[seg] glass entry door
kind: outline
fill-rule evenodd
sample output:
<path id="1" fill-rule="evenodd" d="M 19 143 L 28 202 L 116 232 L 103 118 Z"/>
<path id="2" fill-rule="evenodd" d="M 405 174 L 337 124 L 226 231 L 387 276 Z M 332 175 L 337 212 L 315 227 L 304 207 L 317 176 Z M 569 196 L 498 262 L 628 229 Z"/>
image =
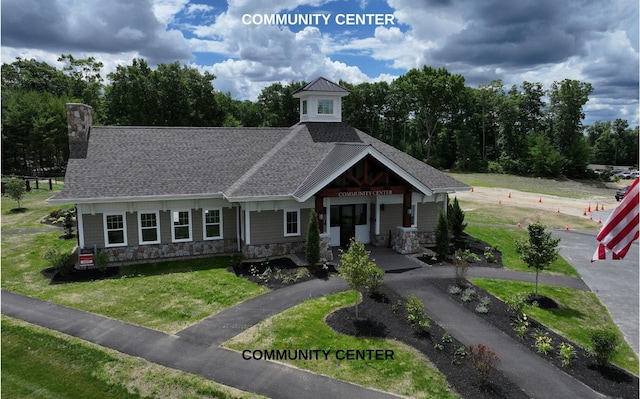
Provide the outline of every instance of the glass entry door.
<path id="1" fill-rule="evenodd" d="M 367 204 L 350 204 L 348 205 L 337 205 L 331 206 L 331 228 L 339 227 L 340 247 L 347 247 L 352 237 L 356 237 L 356 226 L 361 225 L 365 225 L 367 222 Z"/>

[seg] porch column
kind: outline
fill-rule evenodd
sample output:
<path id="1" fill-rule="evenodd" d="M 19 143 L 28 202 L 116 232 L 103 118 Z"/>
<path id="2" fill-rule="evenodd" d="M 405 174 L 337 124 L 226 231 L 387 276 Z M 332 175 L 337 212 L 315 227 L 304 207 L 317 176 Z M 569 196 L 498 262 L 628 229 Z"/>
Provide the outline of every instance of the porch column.
<path id="1" fill-rule="evenodd" d="M 323 197 L 319 196 L 315 196 L 315 209 L 318 219 L 318 224 L 319 230 L 321 234 L 325 231 L 326 216 L 324 213 L 324 204 Z"/>
<path id="2" fill-rule="evenodd" d="M 402 227 L 411 227 L 412 218 L 410 213 L 411 209 L 412 195 L 412 188 L 407 188 L 403 196 L 403 210 Z"/>

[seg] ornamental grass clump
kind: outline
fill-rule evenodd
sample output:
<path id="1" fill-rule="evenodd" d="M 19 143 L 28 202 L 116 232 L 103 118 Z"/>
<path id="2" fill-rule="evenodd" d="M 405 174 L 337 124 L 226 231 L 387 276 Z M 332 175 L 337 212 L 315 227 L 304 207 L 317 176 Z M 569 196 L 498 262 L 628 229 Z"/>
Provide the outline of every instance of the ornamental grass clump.
<path id="1" fill-rule="evenodd" d="M 574 348 L 571 344 L 566 343 L 562 342 L 560 346 L 558 352 L 558 358 L 560 359 L 562 367 L 566 367 L 571 365 L 574 360 L 577 356 L 576 352 Z"/>

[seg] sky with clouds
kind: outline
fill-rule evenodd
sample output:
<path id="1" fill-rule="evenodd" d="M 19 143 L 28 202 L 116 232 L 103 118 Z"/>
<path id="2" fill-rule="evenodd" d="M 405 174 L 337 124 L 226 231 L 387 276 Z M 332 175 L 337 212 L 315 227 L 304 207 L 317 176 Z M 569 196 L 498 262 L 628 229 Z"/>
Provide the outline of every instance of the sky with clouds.
<path id="1" fill-rule="evenodd" d="M 129 65 L 134 57 L 146 59 L 151 65 L 178 61 L 216 74 L 214 85 L 217 90 L 231 93 L 234 98 L 255 100 L 262 89 L 274 82 L 309 81 L 320 75 L 335 81 L 342 79 L 351 83 L 390 81 L 412 69 L 425 65 L 447 68 L 450 72 L 464 75 L 467 85 L 475 87 L 501 78 L 507 88 L 524 81 L 541 82 L 548 89 L 553 81 L 573 79 L 591 83 L 595 88 L 585 109 L 585 125 L 597 120 L 627 119 L 633 127 L 639 123 L 639 13 L 637 0 L 468 0 L 213 0 L 1 0 L 1 55 L 3 63 L 11 63 L 18 57 L 43 61 L 56 66 L 59 54 L 71 52 L 77 59 L 92 56 L 105 64 L 105 74 L 114 70 L 118 64 Z M 281 25 L 265 24 L 275 14 L 292 19 Z M 380 14 L 377 20 L 367 14 Z"/>

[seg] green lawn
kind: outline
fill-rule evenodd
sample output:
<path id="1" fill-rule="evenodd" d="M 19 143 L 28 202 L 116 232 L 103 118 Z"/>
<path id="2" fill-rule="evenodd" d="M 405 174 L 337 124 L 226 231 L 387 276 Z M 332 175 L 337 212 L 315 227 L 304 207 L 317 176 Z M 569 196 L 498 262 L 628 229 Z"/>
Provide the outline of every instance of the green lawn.
<path id="1" fill-rule="evenodd" d="M 583 347 L 587 347 L 589 342 L 588 334 L 591 329 L 597 329 L 608 327 L 618 329 L 607 310 L 600 302 L 594 293 L 562 287 L 539 285 L 540 294 L 552 298 L 561 305 L 559 309 L 546 310 L 531 306 L 526 306 L 524 312 L 561 335 L 577 343 Z M 472 282 L 501 299 L 508 298 L 517 293 L 529 293 L 534 292 L 536 286 L 532 283 L 476 278 Z M 638 375 L 638 358 L 627 342 L 623 340 L 612 362 Z"/>
<path id="2" fill-rule="evenodd" d="M 535 269 L 529 268 L 520 258 L 516 251 L 515 240 L 528 238 L 527 230 L 523 229 L 492 227 L 469 225 L 464 231 L 474 237 L 498 248 L 502 253 L 502 258 L 504 267 L 511 270 L 522 271 L 535 272 Z M 574 277 L 580 277 L 578 272 L 562 257 L 558 257 L 556 261 L 552 263 L 548 269 L 542 272 L 545 273 L 563 275 Z"/>
<path id="3" fill-rule="evenodd" d="M 166 368 L 141 359 L 105 349 L 72 337 L 2 316 L 2 372 L 1 377 L 3 398 L 49 398 L 54 399 L 99 398 L 103 399 L 118 398 L 216 398 L 255 398 L 260 397 L 232 389 L 194 375 Z"/>
<path id="4" fill-rule="evenodd" d="M 40 273 L 49 266 L 42 256 L 49 248 L 56 248 L 63 251 L 71 251 L 77 243 L 75 239 L 63 240 L 58 238 L 63 231 L 53 227 L 50 233 L 1 234 L 2 288 L 15 292 L 69 306 L 170 333 L 178 331 L 210 315 L 268 290 L 226 271 L 231 261 L 230 257 L 203 258 L 195 260 L 181 260 L 121 268 L 120 275 L 113 278 L 84 282 L 53 284 Z M 37 222 L 52 209 L 43 201 L 53 194 L 47 190 L 33 193 L 24 204 L 28 211 L 18 215 L 6 214 L 15 201 L 2 197 L 3 212 L 2 225 L 3 232 L 20 228 L 47 227 Z"/>
<path id="5" fill-rule="evenodd" d="M 66 208 L 72 208 L 72 205 L 63 206 L 46 204 L 45 200 L 61 190 L 62 185 L 58 184 L 54 184 L 54 190 L 49 192 L 47 183 L 47 189 L 32 190 L 26 193 L 24 197 L 20 202 L 20 207 L 27 209 L 23 211 L 14 211 L 18 203 L 7 196 L 2 197 L 1 213 L 2 217 L 2 230 L 45 228 L 51 227 L 40 223 L 41 219 L 55 209 Z"/>
<path id="6" fill-rule="evenodd" d="M 224 346 L 240 351 L 249 348 L 256 349 L 329 349 L 333 351 L 351 349 L 394 350 L 394 359 L 366 361 L 362 360 L 342 361 L 337 364 L 335 358 L 317 360 L 285 361 L 297 367 L 361 385 L 405 396 L 427 398 L 451 398 L 456 396 L 448 390 L 444 376 L 430 364 L 429 360 L 413 349 L 394 341 L 368 338 L 357 338 L 336 333 L 323 321 L 327 314 L 342 307 L 354 305 L 354 291 L 349 291 L 308 300 L 260 323 L 224 344 Z"/>

